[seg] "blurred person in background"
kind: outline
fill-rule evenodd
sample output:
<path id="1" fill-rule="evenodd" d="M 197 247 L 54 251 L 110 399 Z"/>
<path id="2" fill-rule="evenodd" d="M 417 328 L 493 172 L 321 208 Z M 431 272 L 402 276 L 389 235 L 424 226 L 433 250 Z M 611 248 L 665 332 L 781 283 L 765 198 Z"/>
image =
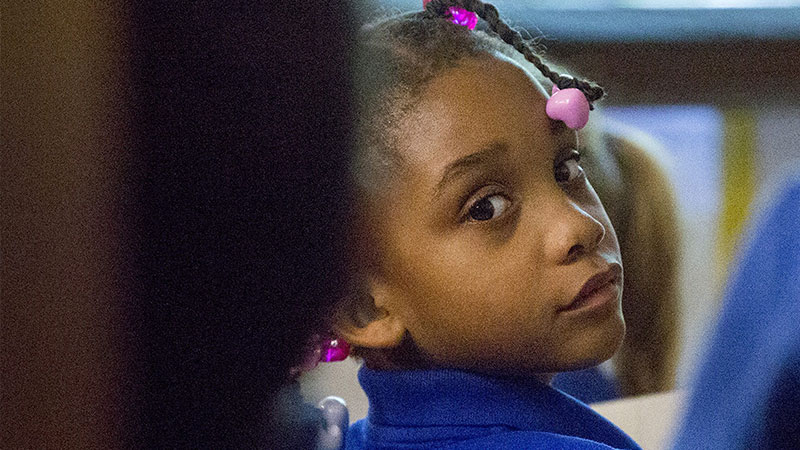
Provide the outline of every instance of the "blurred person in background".
<path id="1" fill-rule="evenodd" d="M 795 171 L 782 179 L 774 191 L 759 201 L 730 278 L 719 317 L 709 345 L 692 383 L 685 415 L 681 421 L 673 449 L 800 449 L 800 367 L 800 226 L 800 173 Z M 779 169 L 772 176 L 781 178 Z"/>

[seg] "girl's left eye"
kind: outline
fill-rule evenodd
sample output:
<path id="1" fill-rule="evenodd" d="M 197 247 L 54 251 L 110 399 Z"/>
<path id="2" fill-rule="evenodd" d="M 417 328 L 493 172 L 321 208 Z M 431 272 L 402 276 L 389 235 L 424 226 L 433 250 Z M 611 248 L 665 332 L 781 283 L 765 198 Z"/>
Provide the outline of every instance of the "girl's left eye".
<path id="1" fill-rule="evenodd" d="M 482 198 L 476 202 L 469 208 L 468 215 L 468 219 L 472 221 L 486 221 L 494 219 L 502 215 L 508 208 L 510 204 L 510 200 L 502 194 L 493 194 Z"/>
<path id="2" fill-rule="evenodd" d="M 572 181 L 579 177 L 583 174 L 583 169 L 580 165 L 580 154 L 577 152 L 573 152 L 570 157 L 557 165 L 554 170 L 554 174 L 555 180 L 559 183 L 567 183 Z"/>

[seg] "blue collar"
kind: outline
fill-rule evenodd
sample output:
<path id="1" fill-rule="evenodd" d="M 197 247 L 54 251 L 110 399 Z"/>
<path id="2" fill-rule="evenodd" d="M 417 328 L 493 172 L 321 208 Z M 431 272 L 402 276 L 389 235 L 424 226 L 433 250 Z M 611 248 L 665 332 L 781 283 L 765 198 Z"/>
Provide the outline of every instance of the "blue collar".
<path id="1" fill-rule="evenodd" d="M 363 367 L 359 372 L 359 380 L 369 399 L 368 423 L 372 426 L 415 428 L 432 427 L 501 427 L 515 430 L 538 431 L 582 438 L 606 444 L 613 447 L 639 449 L 638 445 L 620 429 L 579 401 L 547 385 L 529 378 L 495 377 L 455 370 L 377 371 Z"/>

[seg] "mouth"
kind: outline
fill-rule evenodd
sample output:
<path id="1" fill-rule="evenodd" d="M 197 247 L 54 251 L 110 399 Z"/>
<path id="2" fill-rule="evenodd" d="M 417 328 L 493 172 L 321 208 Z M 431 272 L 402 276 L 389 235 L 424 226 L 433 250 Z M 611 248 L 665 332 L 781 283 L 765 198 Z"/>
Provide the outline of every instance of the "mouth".
<path id="1" fill-rule="evenodd" d="M 583 285 L 580 291 L 569 304 L 559 309 L 558 312 L 585 311 L 596 310 L 608 306 L 614 305 L 619 296 L 621 282 L 622 266 L 616 263 L 611 263 L 603 270 L 590 277 Z"/>

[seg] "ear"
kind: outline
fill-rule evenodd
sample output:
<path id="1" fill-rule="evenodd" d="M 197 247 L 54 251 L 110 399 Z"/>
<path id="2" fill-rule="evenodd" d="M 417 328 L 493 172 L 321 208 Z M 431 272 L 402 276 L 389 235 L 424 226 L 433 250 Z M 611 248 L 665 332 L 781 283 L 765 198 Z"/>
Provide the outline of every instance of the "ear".
<path id="1" fill-rule="evenodd" d="M 356 301 L 352 301 L 344 303 L 336 315 L 335 332 L 351 345 L 367 348 L 393 348 L 399 346 L 405 335 L 406 329 L 403 319 L 390 308 L 384 306 L 389 303 L 390 289 L 381 282 L 372 282 L 368 289 L 369 293 Z"/>

